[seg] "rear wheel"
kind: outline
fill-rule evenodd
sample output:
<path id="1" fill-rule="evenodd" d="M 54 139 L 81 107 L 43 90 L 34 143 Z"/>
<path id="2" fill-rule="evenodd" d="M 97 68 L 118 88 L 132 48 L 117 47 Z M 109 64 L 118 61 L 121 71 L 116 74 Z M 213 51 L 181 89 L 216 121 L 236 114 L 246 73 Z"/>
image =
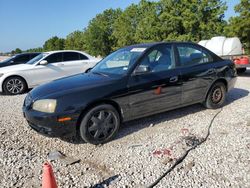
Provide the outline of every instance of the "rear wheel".
<path id="1" fill-rule="evenodd" d="M 27 86 L 25 80 L 20 77 L 14 76 L 15 77 L 10 77 L 5 80 L 3 84 L 3 89 L 5 93 L 11 95 L 15 95 L 24 93 L 27 89 Z"/>
<path id="2" fill-rule="evenodd" d="M 206 99 L 205 104 L 204 102 L 205 107 L 210 109 L 214 109 L 222 107 L 225 101 L 226 97 L 226 89 L 225 84 L 221 82 L 216 82 L 211 88 Z"/>
<path id="3" fill-rule="evenodd" d="M 106 104 L 102 104 L 95 107 L 94 107 L 87 112 L 85 116 L 84 116 L 80 125 L 80 135 L 83 140 L 92 144 L 101 144 L 106 142 L 112 139 L 116 134 L 119 128 L 120 124 L 120 118 L 118 113 L 115 108 L 111 105 Z"/>

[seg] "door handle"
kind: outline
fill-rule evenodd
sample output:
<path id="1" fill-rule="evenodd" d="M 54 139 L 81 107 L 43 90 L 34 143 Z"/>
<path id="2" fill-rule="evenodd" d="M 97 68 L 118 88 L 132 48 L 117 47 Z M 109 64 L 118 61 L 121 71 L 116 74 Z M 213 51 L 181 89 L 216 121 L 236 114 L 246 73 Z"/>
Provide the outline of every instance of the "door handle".
<path id="1" fill-rule="evenodd" d="M 172 77 L 171 77 L 169 81 L 171 83 L 179 81 L 178 80 L 178 76 L 174 76 Z"/>

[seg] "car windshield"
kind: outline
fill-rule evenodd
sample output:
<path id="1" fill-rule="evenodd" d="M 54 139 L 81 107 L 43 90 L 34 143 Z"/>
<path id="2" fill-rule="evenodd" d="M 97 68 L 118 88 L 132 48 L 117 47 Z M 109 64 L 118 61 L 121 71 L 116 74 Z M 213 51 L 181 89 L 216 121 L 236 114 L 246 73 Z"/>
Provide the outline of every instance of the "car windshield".
<path id="1" fill-rule="evenodd" d="M 110 74 L 118 75 L 122 75 L 126 74 L 131 67 L 136 61 L 138 58 L 146 49 L 141 47 L 135 48 L 129 47 L 131 48 L 124 48 L 119 50 L 112 53 L 97 64 L 91 71 L 93 73 L 100 73 L 109 75 Z"/>
<path id="2" fill-rule="evenodd" d="M 32 59 L 27 62 L 26 64 L 31 64 L 31 65 L 36 63 L 44 57 L 48 55 L 48 53 L 42 53 L 38 55 Z"/>

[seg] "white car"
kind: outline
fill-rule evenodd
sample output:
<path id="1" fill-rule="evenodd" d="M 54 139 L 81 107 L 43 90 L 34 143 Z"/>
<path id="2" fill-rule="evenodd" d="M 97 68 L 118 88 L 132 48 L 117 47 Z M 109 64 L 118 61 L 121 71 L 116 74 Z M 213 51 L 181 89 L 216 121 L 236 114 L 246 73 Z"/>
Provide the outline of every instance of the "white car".
<path id="1" fill-rule="evenodd" d="M 56 51 L 46 52 L 42 53 L 29 61 L 25 64 L 15 65 L 7 67 L 0 68 L 0 92 L 13 95 L 20 94 L 24 92 L 29 88 L 34 88 L 34 87 L 47 82 L 64 77 L 70 76 L 76 74 L 85 72 L 88 69 L 94 66 L 100 59 L 95 58 L 83 52 L 77 51 L 72 51 L 67 50 L 63 51 Z"/>

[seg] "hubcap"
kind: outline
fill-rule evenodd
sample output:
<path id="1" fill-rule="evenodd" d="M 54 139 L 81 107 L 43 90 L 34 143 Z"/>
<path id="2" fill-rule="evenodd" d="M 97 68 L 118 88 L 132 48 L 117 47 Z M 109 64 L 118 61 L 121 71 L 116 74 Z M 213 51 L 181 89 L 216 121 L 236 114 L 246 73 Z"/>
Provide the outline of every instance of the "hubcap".
<path id="1" fill-rule="evenodd" d="M 13 94 L 18 94 L 23 90 L 24 86 L 21 80 L 17 79 L 10 79 L 7 83 L 6 87 L 8 91 L 9 92 Z"/>
<path id="2" fill-rule="evenodd" d="M 218 87 L 214 89 L 212 93 L 212 102 L 215 103 L 219 103 L 221 100 L 223 96 L 222 91 L 223 90 L 219 87 Z"/>
<path id="3" fill-rule="evenodd" d="M 116 125 L 115 116 L 113 113 L 113 112 L 106 110 L 102 110 L 93 114 L 90 119 L 88 123 L 88 131 L 91 136 L 96 140 L 102 140 L 110 136 L 114 130 Z"/>

